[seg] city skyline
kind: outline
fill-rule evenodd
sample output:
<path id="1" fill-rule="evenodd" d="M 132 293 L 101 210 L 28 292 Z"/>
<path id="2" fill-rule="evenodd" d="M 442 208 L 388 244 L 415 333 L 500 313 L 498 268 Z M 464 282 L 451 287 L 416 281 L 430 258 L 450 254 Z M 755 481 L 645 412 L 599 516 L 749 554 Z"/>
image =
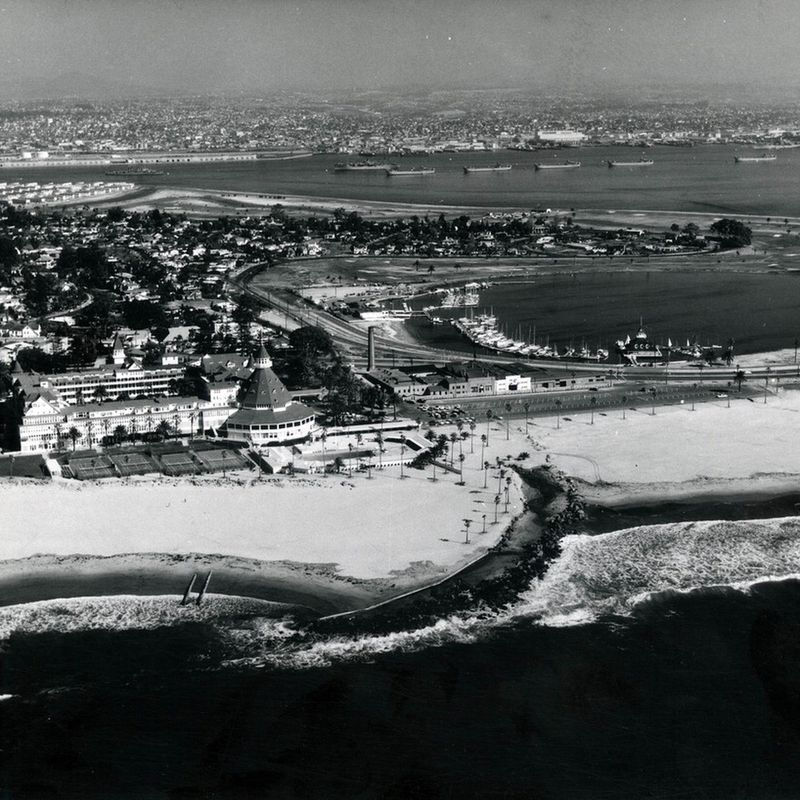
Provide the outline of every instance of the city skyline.
<path id="1" fill-rule="evenodd" d="M 47 0 L 8 1 L 0 11 L 0 46 L 4 55 L 0 98 L 183 92 L 269 92 L 281 90 L 346 91 L 405 86 L 439 88 L 514 86 L 565 91 L 607 91 L 653 84 L 675 89 L 711 84 L 748 86 L 794 84 L 799 60 L 794 47 L 800 26 L 789 0 L 710 2 L 633 3 L 628 0 L 601 0 L 592 4 L 572 0 L 554 5 L 542 2 L 436 2 L 366 3 L 359 0 L 340 0 L 334 3 L 241 0 L 223 5 L 208 2 L 159 4 L 148 0 L 127 3 Z"/>

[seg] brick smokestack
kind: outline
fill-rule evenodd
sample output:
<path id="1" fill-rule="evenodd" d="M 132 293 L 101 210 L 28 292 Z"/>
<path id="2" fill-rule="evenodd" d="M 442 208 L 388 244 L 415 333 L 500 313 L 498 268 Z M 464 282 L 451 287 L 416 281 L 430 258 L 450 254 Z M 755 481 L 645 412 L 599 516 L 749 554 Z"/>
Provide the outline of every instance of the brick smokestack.
<path id="1" fill-rule="evenodd" d="M 368 355 L 367 370 L 372 372 L 375 368 L 375 326 L 370 326 L 368 329 Z"/>

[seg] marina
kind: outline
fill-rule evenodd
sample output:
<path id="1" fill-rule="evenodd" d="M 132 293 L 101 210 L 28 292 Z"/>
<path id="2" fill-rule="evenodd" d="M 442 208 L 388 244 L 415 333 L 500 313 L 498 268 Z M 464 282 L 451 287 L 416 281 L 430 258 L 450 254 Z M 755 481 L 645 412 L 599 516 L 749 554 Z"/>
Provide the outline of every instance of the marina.
<path id="1" fill-rule="evenodd" d="M 516 337 L 507 336 L 503 331 L 497 318 L 492 312 L 481 314 L 476 317 L 468 316 L 451 321 L 452 325 L 472 343 L 487 349 L 520 357 L 543 359 L 560 359 L 587 362 L 603 362 L 608 360 L 609 352 L 601 348 L 591 352 L 584 344 L 579 350 L 571 346 L 560 352 L 556 344 L 550 345 L 549 340 L 542 344 L 537 344 L 535 330 L 530 331 L 528 340 L 521 338 L 521 331 L 518 330 Z"/>

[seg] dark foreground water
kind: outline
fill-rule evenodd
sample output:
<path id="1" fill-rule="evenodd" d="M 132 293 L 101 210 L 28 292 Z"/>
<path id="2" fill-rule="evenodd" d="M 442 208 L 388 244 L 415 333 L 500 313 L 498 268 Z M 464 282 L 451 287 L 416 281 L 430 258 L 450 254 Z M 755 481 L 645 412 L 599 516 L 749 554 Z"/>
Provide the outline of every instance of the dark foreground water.
<path id="1" fill-rule="evenodd" d="M 370 663 L 339 663 L 323 668 L 296 670 L 218 668 L 227 646 L 212 629 L 199 626 L 147 632 L 15 635 L 3 645 L 0 691 L 19 695 L 0 703 L 0 782 L 9 798 L 393 798 L 794 798 L 800 793 L 800 584 L 789 581 L 757 586 L 749 594 L 723 589 L 662 597 L 639 606 L 635 615 L 575 627 L 549 628 L 521 622 L 495 630 L 476 642 L 374 656 Z"/>

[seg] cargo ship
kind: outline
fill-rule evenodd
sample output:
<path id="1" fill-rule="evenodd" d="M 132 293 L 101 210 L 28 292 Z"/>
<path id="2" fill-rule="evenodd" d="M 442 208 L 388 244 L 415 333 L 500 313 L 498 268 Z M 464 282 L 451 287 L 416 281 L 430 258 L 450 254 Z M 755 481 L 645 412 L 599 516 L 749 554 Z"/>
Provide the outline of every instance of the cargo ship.
<path id="1" fill-rule="evenodd" d="M 509 171 L 513 168 L 511 164 L 502 164 L 498 163 L 490 166 L 463 166 L 464 173 L 499 172 Z"/>
<path id="2" fill-rule="evenodd" d="M 568 161 L 557 163 L 535 163 L 534 166 L 535 170 L 554 169 L 564 169 L 577 168 L 581 166 L 581 161 Z"/>
<path id="3" fill-rule="evenodd" d="M 403 169 L 396 167 L 392 167 L 385 170 L 387 176 L 423 176 L 435 174 L 435 168 L 427 168 L 419 167 L 408 169 Z"/>
<path id="4" fill-rule="evenodd" d="M 635 167 L 650 166 L 654 164 L 653 160 L 642 157 L 638 160 L 634 161 L 625 161 L 609 160 L 607 163 L 609 168 L 616 167 Z"/>
<path id="5" fill-rule="evenodd" d="M 334 164 L 334 171 L 338 172 L 351 171 L 377 171 L 391 169 L 392 165 L 388 163 L 380 163 L 373 161 L 363 161 L 359 162 L 351 162 L 345 163 L 341 162 Z"/>
<path id="6" fill-rule="evenodd" d="M 734 156 L 735 163 L 771 162 L 777 161 L 777 155 L 764 153 L 765 154 L 750 156 Z"/>
<path id="7" fill-rule="evenodd" d="M 153 176 L 161 176 L 169 174 L 164 171 L 145 168 L 140 168 L 138 169 L 122 169 L 105 171 L 105 176 L 129 176 L 127 177 L 144 176 L 148 177 Z"/>

